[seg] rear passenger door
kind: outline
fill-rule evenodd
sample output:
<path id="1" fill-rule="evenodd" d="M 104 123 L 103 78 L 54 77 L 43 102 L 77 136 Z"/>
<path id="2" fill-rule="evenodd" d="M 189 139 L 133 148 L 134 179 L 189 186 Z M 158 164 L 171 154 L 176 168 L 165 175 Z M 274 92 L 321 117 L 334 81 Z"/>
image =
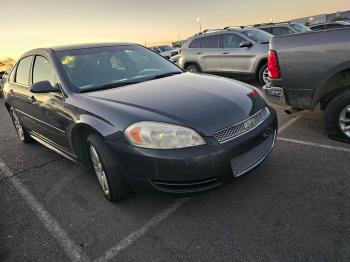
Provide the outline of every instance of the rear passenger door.
<path id="1" fill-rule="evenodd" d="M 221 61 L 222 50 L 220 49 L 219 44 L 219 40 L 220 36 L 218 35 L 210 35 L 206 36 L 202 36 L 200 43 L 200 47 L 196 52 L 197 60 L 199 63 L 203 72 L 217 72 L 222 70 Z"/>
<path id="2" fill-rule="evenodd" d="M 31 95 L 30 90 L 30 78 L 32 62 L 34 57 L 32 55 L 23 58 L 20 60 L 11 75 L 14 74 L 13 79 L 10 79 L 10 89 L 9 98 L 11 105 L 16 111 L 24 127 L 28 129 L 32 130 L 35 125 L 35 122 L 33 118 L 34 113 L 32 110 L 30 99 Z"/>
<path id="3" fill-rule="evenodd" d="M 221 58 L 222 70 L 223 72 L 242 73 L 251 73 L 254 62 L 255 54 L 255 49 L 254 45 L 251 47 L 240 47 L 241 43 L 247 40 L 238 34 L 234 33 L 226 33 L 222 35 L 222 39 L 220 44 L 222 48 L 221 51 Z"/>

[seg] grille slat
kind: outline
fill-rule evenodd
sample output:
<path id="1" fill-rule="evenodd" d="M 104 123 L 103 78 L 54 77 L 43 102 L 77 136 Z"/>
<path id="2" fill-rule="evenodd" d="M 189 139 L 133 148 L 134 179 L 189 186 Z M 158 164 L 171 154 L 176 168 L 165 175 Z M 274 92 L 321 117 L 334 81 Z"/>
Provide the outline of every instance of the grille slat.
<path id="1" fill-rule="evenodd" d="M 218 141 L 219 143 L 223 143 L 241 135 L 254 129 L 270 116 L 270 112 L 268 108 L 266 107 L 265 107 L 254 115 L 243 121 L 230 127 L 224 129 L 216 132 L 214 136 Z"/>
<path id="2" fill-rule="evenodd" d="M 234 177 L 238 177 L 242 175 L 250 170 L 262 162 L 267 156 L 271 151 L 274 145 L 276 134 L 276 132 L 272 134 L 262 142 L 255 147 L 248 151 L 232 159 L 231 160 L 231 166 L 233 174 Z"/>

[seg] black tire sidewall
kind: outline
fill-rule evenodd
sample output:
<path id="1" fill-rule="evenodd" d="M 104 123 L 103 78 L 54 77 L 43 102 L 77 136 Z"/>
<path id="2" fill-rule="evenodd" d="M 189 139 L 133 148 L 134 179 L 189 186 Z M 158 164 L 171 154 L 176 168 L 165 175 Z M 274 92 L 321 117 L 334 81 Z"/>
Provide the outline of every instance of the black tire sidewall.
<path id="1" fill-rule="evenodd" d="M 124 176 L 124 171 L 114 153 L 99 135 L 95 134 L 89 135 L 87 140 L 89 156 L 90 160 L 90 144 L 94 147 L 98 155 L 104 169 L 109 189 L 109 197 L 103 192 L 104 196 L 109 200 L 114 202 L 121 200 L 127 196 L 129 192 L 129 189 Z"/>
<path id="2" fill-rule="evenodd" d="M 341 140 L 345 142 L 350 143 L 350 138 L 345 135 L 342 131 L 339 124 L 339 120 L 341 112 L 343 111 L 346 106 L 350 105 L 350 90 L 348 90 L 343 92 L 331 100 L 331 101 L 327 106 L 324 115 L 324 123 L 325 129 L 329 137 L 336 139 Z"/>

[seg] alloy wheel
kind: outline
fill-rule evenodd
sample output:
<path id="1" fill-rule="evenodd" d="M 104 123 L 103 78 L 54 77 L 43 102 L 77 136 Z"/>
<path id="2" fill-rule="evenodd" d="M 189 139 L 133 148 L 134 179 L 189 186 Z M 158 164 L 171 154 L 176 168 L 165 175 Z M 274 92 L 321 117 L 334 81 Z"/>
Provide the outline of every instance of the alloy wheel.
<path id="1" fill-rule="evenodd" d="M 12 110 L 11 113 L 14 125 L 17 133 L 21 141 L 24 141 L 25 139 L 24 131 L 22 126 L 19 120 L 18 116 L 14 110 Z"/>
<path id="2" fill-rule="evenodd" d="M 194 73 L 199 73 L 198 70 L 192 67 L 191 67 L 187 69 L 187 72 Z"/>
<path id="3" fill-rule="evenodd" d="M 339 118 L 339 123 L 341 130 L 346 136 L 350 138 L 350 105 L 347 105 L 342 111 Z"/>
<path id="4" fill-rule="evenodd" d="M 265 84 L 268 84 L 270 81 L 269 73 L 268 72 L 268 68 L 266 67 L 264 71 L 263 70 L 263 74 L 262 77 Z"/>
<path id="5" fill-rule="evenodd" d="M 102 189 L 104 194 L 108 197 L 110 196 L 110 190 L 108 184 L 107 178 L 101 161 L 95 148 L 91 145 L 90 146 L 90 158 L 96 175 L 100 185 Z"/>

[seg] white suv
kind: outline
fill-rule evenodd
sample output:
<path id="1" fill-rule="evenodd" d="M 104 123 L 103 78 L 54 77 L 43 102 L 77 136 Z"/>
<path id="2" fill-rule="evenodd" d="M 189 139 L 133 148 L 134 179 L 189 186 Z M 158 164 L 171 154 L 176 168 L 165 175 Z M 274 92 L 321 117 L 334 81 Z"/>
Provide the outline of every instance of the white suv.
<path id="1" fill-rule="evenodd" d="M 185 70 L 190 72 L 225 73 L 251 75 L 255 76 L 260 83 L 264 85 L 269 82 L 267 66 L 267 58 L 269 45 L 272 35 L 261 30 L 250 27 L 245 27 L 235 28 L 227 27 L 220 30 L 206 30 L 190 38 L 183 47 L 178 61 L 178 65 Z"/>

